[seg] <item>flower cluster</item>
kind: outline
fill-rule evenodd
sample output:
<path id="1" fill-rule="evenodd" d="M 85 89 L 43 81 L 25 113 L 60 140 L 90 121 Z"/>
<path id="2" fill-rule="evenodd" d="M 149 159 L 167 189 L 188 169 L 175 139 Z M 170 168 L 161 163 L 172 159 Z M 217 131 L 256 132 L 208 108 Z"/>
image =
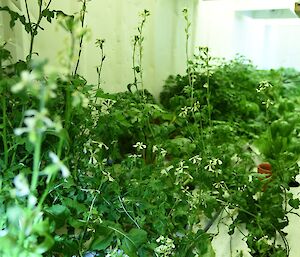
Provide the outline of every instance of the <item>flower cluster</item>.
<path id="1" fill-rule="evenodd" d="M 184 118 L 188 116 L 190 112 L 193 113 L 198 112 L 200 109 L 200 102 L 198 101 L 196 101 L 191 107 L 185 106 L 181 108 L 181 112 L 179 113 L 179 117 L 183 117 Z"/>
<path id="2" fill-rule="evenodd" d="M 152 150 L 153 153 L 159 152 L 162 157 L 164 158 L 166 156 L 167 152 L 165 149 L 159 146 L 155 145 L 153 145 Z"/>
<path id="3" fill-rule="evenodd" d="M 103 149 L 108 150 L 109 148 L 102 142 L 100 142 L 89 139 L 84 145 L 83 151 L 86 155 L 88 153 L 90 154 L 90 158 L 88 163 L 94 165 L 98 163 L 98 154 L 102 148 Z"/>
<path id="4" fill-rule="evenodd" d="M 212 158 L 214 159 L 209 160 L 209 162 L 204 168 L 209 171 L 212 172 L 216 172 L 214 173 L 220 174 L 221 172 L 221 170 L 217 167 L 221 165 L 222 165 L 222 161 L 221 160 L 217 158 Z"/>
<path id="5" fill-rule="evenodd" d="M 97 100 L 97 104 L 99 104 L 100 108 L 100 112 L 102 115 L 106 115 L 110 113 L 110 110 L 112 107 L 116 102 L 115 100 L 102 98 L 98 98 Z"/>
<path id="6" fill-rule="evenodd" d="M 156 247 L 154 251 L 159 255 L 157 256 L 166 257 L 174 255 L 174 251 L 175 247 L 174 242 L 173 240 L 167 237 L 161 236 L 155 241 L 158 243 L 160 243 L 161 244 L 157 247 Z"/>
<path id="7" fill-rule="evenodd" d="M 269 88 L 273 87 L 273 85 L 268 81 L 261 81 L 259 84 L 258 88 L 255 90 L 259 93 L 262 92 Z"/>
<path id="8" fill-rule="evenodd" d="M 183 182 L 188 179 L 193 180 L 193 178 L 189 173 L 187 170 L 189 167 L 190 166 L 185 165 L 185 161 L 181 160 L 179 163 L 178 167 L 176 169 L 174 175 L 175 173 L 176 179 L 175 184 L 177 185 L 182 182 Z"/>
<path id="9" fill-rule="evenodd" d="M 17 128 L 13 131 L 17 136 L 21 135 L 24 133 L 28 133 L 28 137 L 31 143 L 35 143 L 37 139 L 38 134 L 41 134 L 45 132 L 49 129 L 54 129 L 54 131 L 59 132 L 62 128 L 60 121 L 54 122 L 49 118 L 47 117 L 48 113 L 47 109 L 43 109 L 40 113 L 36 110 L 27 110 L 25 113 L 24 123 L 27 127 Z"/>
<path id="10" fill-rule="evenodd" d="M 192 157 L 188 160 L 190 161 L 194 164 L 200 165 L 202 160 L 202 158 L 198 155 L 196 155 Z"/>

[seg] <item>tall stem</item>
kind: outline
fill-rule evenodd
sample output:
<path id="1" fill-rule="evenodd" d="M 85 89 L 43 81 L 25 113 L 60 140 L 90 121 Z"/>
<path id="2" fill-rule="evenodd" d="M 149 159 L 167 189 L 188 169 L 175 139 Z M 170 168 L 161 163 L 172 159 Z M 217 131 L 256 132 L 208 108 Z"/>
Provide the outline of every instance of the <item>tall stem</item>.
<path id="1" fill-rule="evenodd" d="M 41 21 L 43 17 L 42 12 L 43 14 L 42 5 L 42 1 L 40 1 L 38 2 L 39 6 L 39 14 L 38 19 L 36 23 L 34 28 L 33 29 L 33 24 L 31 21 L 28 5 L 27 0 L 25 0 L 25 4 L 27 17 L 30 27 L 30 32 L 29 30 L 30 36 L 30 45 L 28 59 L 29 62 L 32 58 L 33 49 L 35 37 L 36 37 L 38 29 L 40 26 Z M 52 1 L 53 0 L 49 0 L 49 1 L 45 9 L 43 10 L 47 10 L 49 7 Z"/>
<path id="2" fill-rule="evenodd" d="M 33 171 L 31 183 L 30 188 L 30 190 L 32 194 L 36 194 L 37 184 L 38 186 L 38 180 L 40 165 L 41 152 L 42 144 L 42 138 L 43 136 L 41 130 L 40 132 L 38 128 L 35 128 L 36 139 L 34 147 L 33 167 Z M 40 94 L 41 98 L 40 99 L 40 103 L 39 110 L 40 112 L 44 111 L 46 102 L 46 98 L 45 85 L 43 84 L 41 85 Z M 29 206 L 29 201 L 28 204 Z"/>
<path id="3" fill-rule="evenodd" d="M 34 154 L 33 167 L 33 171 L 31 185 L 30 189 L 32 193 L 35 193 L 37 188 L 39 172 L 40 164 L 41 149 L 42 141 L 42 136 L 38 131 L 37 134 L 37 138 L 34 149 Z"/>
<path id="4" fill-rule="evenodd" d="M 30 36 L 30 46 L 29 53 L 28 57 L 30 61 L 31 60 L 33 48 L 34 35 L 31 21 L 28 5 L 27 0 L 25 0 L 25 5 L 26 11 L 28 22 L 30 26 L 30 32 L 29 30 Z"/>
<path id="5" fill-rule="evenodd" d="M 76 75 L 78 70 L 81 56 L 82 52 L 82 48 L 84 35 L 83 32 L 81 36 L 80 35 L 79 50 L 77 60 L 75 68 L 73 75 Z M 84 0 L 83 3 L 81 11 L 82 12 L 81 17 L 81 27 L 83 30 L 84 26 L 86 10 L 86 0 Z"/>
<path id="6" fill-rule="evenodd" d="M 208 112 L 209 128 L 210 133 L 211 131 L 212 126 L 211 113 L 210 95 L 211 94 L 210 89 L 210 77 L 209 62 L 210 58 L 209 56 L 208 49 L 209 48 L 205 49 L 205 57 L 206 75 L 207 93 L 207 100 Z"/>
<path id="7" fill-rule="evenodd" d="M 2 102 L 2 108 L 3 126 L 3 138 L 4 154 L 4 158 L 5 168 L 7 168 L 8 164 L 8 151 L 7 134 L 7 121 L 6 108 L 7 110 L 6 100 L 5 98 L 1 98 Z"/>

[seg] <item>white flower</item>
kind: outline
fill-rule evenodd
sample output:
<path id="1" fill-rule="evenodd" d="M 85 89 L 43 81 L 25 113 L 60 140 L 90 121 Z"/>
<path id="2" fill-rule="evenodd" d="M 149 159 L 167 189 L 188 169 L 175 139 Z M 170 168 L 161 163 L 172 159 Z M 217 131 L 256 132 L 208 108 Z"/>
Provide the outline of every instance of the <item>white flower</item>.
<path id="1" fill-rule="evenodd" d="M 145 149 L 146 149 L 147 146 L 142 142 L 138 142 L 132 146 L 137 149 L 139 151 Z"/>
<path id="2" fill-rule="evenodd" d="M 273 85 L 268 81 L 261 81 L 259 84 L 258 88 L 255 90 L 259 93 L 266 90 L 267 89 L 271 87 L 273 87 Z"/>
<path id="3" fill-rule="evenodd" d="M 132 154 L 127 157 L 135 159 L 142 157 L 142 155 Z"/>
<path id="4" fill-rule="evenodd" d="M 175 247 L 174 242 L 173 240 L 167 237 L 165 238 L 164 236 L 160 236 L 156 241 L 158 243 L 162 243 L 159 246 L 154 249 L 155 253 L 160 254 L 160 256 L 162 256 L 166 257 L 170 256 L 174 254 L 173 251 Z"/>
<path id="5" fill-rule="evenodd" d="M 17 93 L 21 91 L 27 87 L 32 85 L 32 84 L 36 83 L 37 76 L 36 75 L 34 72 L 22 71 L 21 76 L 21 81 L 12 87 L 11 90 L 13 93 Z"/>
<path id="6" fill-rule="evenodd" d="M 28 197 L 28 203 L 30 207 L 34 207 L 36 205 L 37 201 L 37 198 L 33 195 L 31 193 Z"/>
<path id="7" fill-rule="evenodd" d="M 260 199 L 263 194 L 263 192 L 257 192 L 254 196 L 253 194 L 253 199 L 257 201 L 259 199 Z"/>
<path id="8" fill-rule="evenodd" d="M 114 179 L 111 175 L 110 172 L 108 172 L 102 171 L 103 175 L 105 175 L 111 183 L 112 181 L 113 183 Z"/>
<path id="9" fill-rule="evenodd" d="M 161 174 L 163 175 L 167 175 L 168 176 L 169 171 L 175 167 L 172 165 L 171 165 L 167 167 L 166 168 L 161 170 Z"/>
<path id="10" fill-rule="evenodd" d="M 159 149 L 157 146 L 158 145 L 153 145 L 152 150 L 153 153 L 157 152 Z"/>
<path id="11" fill-rule="evenodd" d="M 62 127 L 60 123 L 54 123 L 51 119 L 47 117 L 48 112 L 45 108 L 40 112 L 39 112 L 35 110 L 27 110 L 25 113 L 24 124 L 27 126 L 20 128 L 16 128 L 14 131 L 15 135 L 19 136 L 23 134 L 24 133 L 28 133 L 28 135 L 30 142 L 35 143 L 37 138 L 37 133 L 42 133 L 46 131 L 50 128 L 54 129 L 58 132 Z"/>
<path id="12" fill-rule="evenodd" d="M 200 102 L 198 101 L 196 101 L 191 109 L 192 111 L 197 112 L 200 108 Z"/>
<path id="13" fill-rule="evenodd" d="M 117 101 L 110 99 L 100 98 L 96 100 L 100 101 L 100 110 L 101 114 L 105 114 L 103 115 L 109 114 L 109 112 L 111 108 L 116 102 Z"/>
<path id="14" fill-rule="evenodd" d="M 184 169 L 188 169 L 188 166 L 184 165 L 185 164 L 185 160 L 184 162 L 183 160 L 179 162 L 179 165 L 176 169 L 176 175 L 178 175 L 184 172 Z"/>
<path id="15" fill-rule="evenodd" d="M 222 161 L 221 160 L 217 158 L 213 158 L 213 159 L 209 161 L 208 166 L 207 164 L 204 168 L 209 171 L 212 172 L 220 173 L 221 171 L 222 170 L 216 169 L 216 166 L 221 165 L 222 165 Z"/>
<path id="16" fill-rule="evenodd" d="M 190 158 L 189 161 L 190 161 L 194 164 L 198 164 L 199 166 L 200 162 L 201 164 L 202 158 L 198 155 L 195 156 Z"/>
<path id="17" fill-rule="evenodd" d="M 16 190 L 16 195 L 20 197 L 26 196 L 29 195 L 30 191 L 27 179 L 23 174 L 20 174 L 15 177 L 13 182 L 15 186 Z"/>
<path id="18" fill-rule="evenodd" d="M 262 104 L 267 106 L 265 107 L 268 108 L 275 103 L 269 99 L 268 98 L 266 102 L 264 101 L 263 100 Z"/>
<path id="19" fill-rule="evenodd" d="M 62 173 L 62 176 L 65 178 L 69 176 L 70 175 L 70 171 L 69 170 L 63 163 L 55 153 L 51 152 L 50 151 L 49 156 L 52 161 Z"/>
<path id="20" fill-rule="evenodd" d="M 190 107 L 185 106 L 181 108 L 181 112 L 179 113 L 179 117 L 183 117 L 183 118 L 187 116 L 190 109 Z"/>
<path id="21" fill-rule="evenodd" d="M 160 153 L 162 156 L 163 157 L 165 157 L 167 153 L 167 151 L 165 149 L 161 148 Z"/>

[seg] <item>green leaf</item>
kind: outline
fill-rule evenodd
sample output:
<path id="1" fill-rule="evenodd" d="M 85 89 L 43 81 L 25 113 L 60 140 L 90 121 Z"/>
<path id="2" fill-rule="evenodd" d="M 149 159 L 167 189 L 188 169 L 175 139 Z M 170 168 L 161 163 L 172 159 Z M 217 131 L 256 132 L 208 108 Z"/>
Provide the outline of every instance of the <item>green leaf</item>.
<path id="1" fill-rule="evenodd" d="M 55 15 L 55 11 L 51 11 L 48 9 L 46 9 L 42 11 L 42 16 L 46 17 L 47 21 L 51 23 L 52 19 L 52 17 L 53 19 Z"/>
<path id="2" fill-rule="evenodd" d="M 135 228 L 131 229 L 127 235 L 127 237 L 124 237 L 122 241 L 122 245 L 121 247 L 124 252 L 130 256 L 134 257 L 136 256 L 137 257 L 137 251 L 140 246 L 147 241 L 147 232 L 141 229 L 140 229 Z"/>
<path id="3" fill-rule="evenodd" d="M 65 222 L 70 215 L 70 211 L 66 206 L 60 205 L 54 205 L 49 208 L 48 208 L 44 211 L 49 214 L 51 218 L 55 221 L 57 227 L 62 227 L 65 223 Z"/>
<path id="4" fill-rule="evenodd" d="M 288 202 L 290 206 L 296 209 L 299 209 L 300 202 L 299 199 L 290 199 Z"/>
<path id="5" fill-rule="evenodd" d="M 98 250 L 98 251 L 106 249 L 111 243 L 113 240 L 114 234 L 113 230 L 110 229 L 104 226 L 99 226 L 96 230 L 95 234 L 94 239 L 91 245 L 91 250 Z"/>

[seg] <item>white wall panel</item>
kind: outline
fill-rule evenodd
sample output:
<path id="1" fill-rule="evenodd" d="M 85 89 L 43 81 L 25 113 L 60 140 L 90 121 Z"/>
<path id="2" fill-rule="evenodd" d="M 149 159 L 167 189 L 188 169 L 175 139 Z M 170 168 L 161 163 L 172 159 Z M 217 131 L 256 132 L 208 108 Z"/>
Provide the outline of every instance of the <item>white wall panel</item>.
<path id="1" fill-rule="evenodd" d="M 100 54 L 94 43 L 97 38 L 102 38 L 106 40 L 105 45 L 105 50 L 106 58 L 103 70 L 103 82 L 102 86 L 106 91 L 113 92 L 126 90 L 127 84 L 133 82 L 132 65 L 132 38 L 136 33 L 139 20 L 138 14 L 144 9 L 148 9 L 151 14 L 145 26 L 145 30 L 144 59 L 143 63 L 145 88 L 149 89 L 153 94 L 157 96 L 161 90 L 164 81 L 168 75 L 185 71 L 185 45 L 184 22 L 182 11 L 186 6 L 190 11 L 192 21 L 195 15 L 197 0 L 120 0 L 93 0 L 88 3 L 87 10 L 86 23 L 92 32 L 92 37 L 84 42 L 81 63 L 79 70 L 80 74 L 87 78 L 88 82 L 96 84 L 97 80 L 96 67 L 99 63 Z M 63 49 L 67 36 L 56 23 L 50 24 L 44 21 L 41 25 L 45 30 L 40 32 L 36 38 L 34 48 L 34 52 L 38 52 L 41 58 L 48 58 L 52 64 L 57 64 L 57 53 Z M 28 54 L 29 44 L 29 37 L 27 33 L 21 31 L 18 25 L 10 35 L 18 45 L 18 49 L 12 49 L 16 59 L 23 59 Z M 80 11 L 80 2 L 72 0 L 52 0 L 51 9 L 60 9 L 69 14 Z M 33 17 L 37 18 L 37 6 L 35 1 L 30 2 L 30 12 Z M 5 2 L 17 3 L 21 1 L 12 0 Z M 24 3 L 22 1 L 21 9 L 25 11 Z M 193 43 L 191 43 L 191 50 L 193 47 Z"/>

